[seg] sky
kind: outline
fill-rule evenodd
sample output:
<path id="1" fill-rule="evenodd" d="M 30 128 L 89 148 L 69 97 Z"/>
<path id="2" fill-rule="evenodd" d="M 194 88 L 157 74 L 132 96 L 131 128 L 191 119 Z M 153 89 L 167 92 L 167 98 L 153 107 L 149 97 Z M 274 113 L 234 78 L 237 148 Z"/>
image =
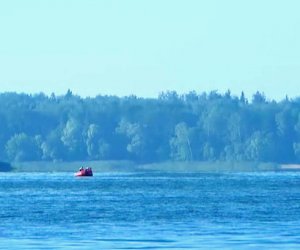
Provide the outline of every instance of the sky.
<path id="1" fill-rule="evenodd" d="M 130 95 L 145 97 L 157 97 L 161 91 L 174 90 L 181 94 L 194 90 L 199 93 L 216 90 L 224 94 L 229 88 L 234 95 L 239 95 L 243 90 L 249 98 L 257 90 L 263 92 L 270 99 L 283 99 L 287 95 L 292 98 L 300 95 L 300 1 L 293 0 L 148 0 L 0 0 L 0 92 L 12 91 L 29 93 L 64 94 L 69 88 L 74 93 L 82 96 L 111 95 L 125 96 Z"/>

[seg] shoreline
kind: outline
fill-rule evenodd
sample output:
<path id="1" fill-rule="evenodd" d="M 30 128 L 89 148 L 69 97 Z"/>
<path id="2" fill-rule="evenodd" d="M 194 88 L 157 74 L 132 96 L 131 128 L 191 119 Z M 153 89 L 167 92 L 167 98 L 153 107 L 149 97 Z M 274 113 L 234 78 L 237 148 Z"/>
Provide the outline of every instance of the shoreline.
<path id="1" fill-rule="evenodd" d="M 283 164 L 271 163 L 249 162 L 229 162 L 223 161 L 207 162 L 209 161 L 201 162 L 171 162 L 171 161 L 155 163 L 141 164 L 130 161 L 87 161 L 65 162 L 50 162 L 39 161 L 35 162 L 15 162 L 11 163 L 11 169 L 0 169 L 0 172 L 39 172 L 43 173 L 50 172 L 76 172 L 81 167 L 91 167 L 96 172 L 104 173 L 113 172 L 155 172 L 201 173 L 231 173 L 238 172 L 267 172 L 271 171 L 282 172 L 292 171 L 295 172 L 300 171 L 300 164 Z"/>
<path id="2" fill-rule="evenodd" d="M 280 165 L 281 167 L 280 166 L 281 171 L 300 171 L 300 164 L 284 164 Z"/>
<path id="3" fill-rule="evenodd" d="M 283 165 L 275 163 L 245 162 L 233 162 L 219 161 L 211 162 L 205 161 L 183 162 L 176 162 L 172 161 L 142 164 L 130 161 L 87 161 L 65 162 L 47 162 L 40 161 L 36 162 L 15 162 L 11 163 L 12 169 L 8 172 L 43 172 L 41 173 L 50 172 L 76 172 L 81 167 L 91 167 L 96 172 L 104 173 L 111 172 L 158 172 L 199 173 L 214 173 L 247 172 L 290 171 L 300 171 L 300 165 L 294 164 L 285 164 Z"/>

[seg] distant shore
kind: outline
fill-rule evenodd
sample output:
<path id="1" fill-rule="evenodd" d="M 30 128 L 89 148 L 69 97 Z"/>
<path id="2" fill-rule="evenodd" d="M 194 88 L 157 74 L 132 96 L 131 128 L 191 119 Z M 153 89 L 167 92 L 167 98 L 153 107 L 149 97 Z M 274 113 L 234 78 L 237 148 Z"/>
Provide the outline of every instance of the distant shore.
<path id="1" fill-rule="evenodd" d="M 300 171 L 300 164 L 284 164 L 280 165 L 280 170 L 283 171 Z"/>
<path id="2" fill-rule="evenodd" d="M 95 173 L 116 172 L 178 172 L 195 173 L 193 172 L 214 173 L 239 172 L 254 172 L 277 171 L 300 171 L 300 165 L 293 164 L 289 165 L 288 164 L 282 165 L 274 163 L 244 162 L 226 162 L 222 161 L 206 162 L 200 162 L 196 161 L 192 162 L 170 162 L 172 161 L 165 162 L 146 164 L 141 164 L 130 161 L 88 161 L 80 162 L 82 161 L 72 162 L 42 162 L 39 161 L 35 162 L 17 162 L 11 163 L 12 168 L 11 172 L 76 172 L 81 167 L 92 167 Z"/>
<path id="3" fill-rule="evenodd" d="M 60 162 L 46 162 L 38 161 L 36 162 L 13 162 L 10 169 L 6 168 L 0 169 L 0 172 L 43 172 L 76 172 L 81 167 L 92 167 L 95 173 L 116 172 L 180 172 L 193 173 L 197 172 L 210 173 L 243 172 L 257 172 L 276 171 L 280 172 L 293 171 L 300 171 L 300 164 L 283 164 L 271 163 L 249 162 L 226 162 L 222 161 L 206 162 L 200 162 L 196 161 L 192 162 L 170 162 L 172 161 L 146 164 L 141 164 L 130 161 L 92 161 Z"/>

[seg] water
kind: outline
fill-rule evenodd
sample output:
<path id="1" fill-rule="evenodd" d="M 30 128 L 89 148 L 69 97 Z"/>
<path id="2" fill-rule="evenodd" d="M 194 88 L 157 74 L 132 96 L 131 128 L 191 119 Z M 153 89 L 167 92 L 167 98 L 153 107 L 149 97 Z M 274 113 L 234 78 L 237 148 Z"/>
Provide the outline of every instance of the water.
<path id="1" fill-rule="evenodd" d="M 97 174 L 91 178 L 74 178 L 71 173 L 47 174 L 0 173 L 0 249 L 221 249 L 300 249 L 300 173 L 230 174 L 214 175 L 200 174 Z"/>

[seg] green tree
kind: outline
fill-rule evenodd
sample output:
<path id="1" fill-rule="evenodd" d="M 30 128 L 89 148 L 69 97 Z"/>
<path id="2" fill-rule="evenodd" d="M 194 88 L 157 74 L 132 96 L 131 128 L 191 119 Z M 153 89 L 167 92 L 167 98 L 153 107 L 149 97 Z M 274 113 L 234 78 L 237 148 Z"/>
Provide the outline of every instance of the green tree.
<path id="1" fill-rule="evenodd" d="M 86 146 L 87 144 L 87 152 L 90 159 L 98 159 L 99 157 L 98 147 L 98 143 L 100 136 L 100 130 L 98 125 L 94 124 L 90 124 L 87 131 Z"/>
<path id="2" fill-rule="evenodd" d="M 144 143 L 143 132 L 140 124 L 138 123 L 131 123 L 123 119 L 119 122 L 119 126 L 115 129 L 117 133 L 122 134 L 126 136 L 128 140 L 126 147 L 127 152 L 134 156 L 137 160 L 142 160 L 143 158 L 145 145 Z"/>
<path id="3" fill-rule="evenodd" d="M 300 143 L 295 143 L 293 144 L 294 154 L 297 160 L 297 162 L 300 162 Z"/>
<path id="4" fill-rule="evenodd" d="M 37 160 L 40 158 L 41 154 L 40 147 L 39 149 L 38 143 L 35 138 L 29 136 L 24 133 L 19 133 L 21 134 L 16 134 L 10 138 L 6 144 L 6 152 L 7 156 L 10 161 L 30 161 Z"/>
<path id="5" fill-rule="evenodd" d="M 84 153 L 83 154 L 84 150 L 83 144 L 84 146 L 83 139 L 83 132 L 81 124 L 76 119 L 72 118 L 70 118 L 66 123 L 62 131 L 61 140 L 66 148 L 70 159 L 81 159 Z"/>
<path id="6" fill-rule="evenodd" d="M 98 160 L 101 159 L 106 159 L 109 157 L 110 153 L 110 145 L 103 139 L 101 135 L 100 128 L 97 124 L 90 124 L 87 131 L 86 146 L 87 144 L 87 152 L 90 159 Z"/>
<path id="7" fill-rule="evenodd" d="M 276 156 L 276 145 L 273 144 L 273 138 L 272 134 L 264 132 L 259 131 L 255 131 L 252 135 L 248 140 L 246 144 L 247 145 L 246 150 L 246 156 L 248 160 L 261 161 L 272 161 L 274 157 L 275 154 Z"/>
<path id="8" fill-rule="evenodd" d="M 186 161 L 193 160 L 193 156 L 190 139 L 189 136 L 189 130 L 187 126 L 183 121 L 175 126 L 175 136 L 171 138 L 170 142 L 171 154 L 172 155 L 170 155 L 172 159 L 182 161 Z"/>
<path id="9" fill-rule="evenodd" d="M 216 160 L 215 151 L 215 150 L 209 143 L 205 143 L 203 147 L 203 159 L 206 160 Z"/>
<path id="10" fill-rule="evenodd" d="M 66 149 L 62 143 L 61 138 L 61 133 L 59 129 L 57 128 L 49 133 L 44 141 L 42 142 L 40 147 L 42 151 L 42 155 L 41 159 L 43 160 L 60 161 L 64 159 L 66 159 Z"/>

